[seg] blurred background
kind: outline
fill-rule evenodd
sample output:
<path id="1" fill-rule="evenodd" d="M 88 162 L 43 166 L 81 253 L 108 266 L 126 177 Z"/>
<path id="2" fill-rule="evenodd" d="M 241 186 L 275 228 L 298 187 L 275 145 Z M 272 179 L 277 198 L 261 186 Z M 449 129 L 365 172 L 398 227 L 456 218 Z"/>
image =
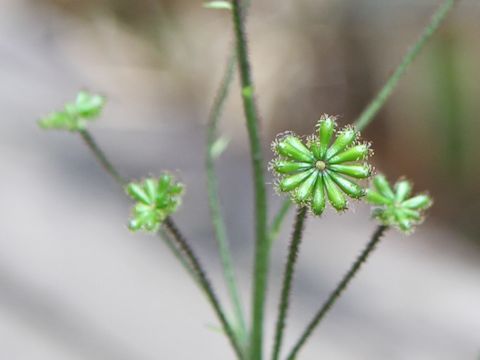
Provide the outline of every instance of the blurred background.
<path id="1" fill-rule="evenodd" d="M 200 0 L 0 0 L 0 157 L 1 161 L 0 250 L 0 358 L 16 360 L 46 359 L 139 360 L 166 359 L 232 359 L 226 340 L 215 329 L 217 322 L 203 297 L 157 237 L 131 233 L 126 229 L 130 202 L 100 168 L 76 134 L 40 131 L 35 120 L 73 99 L 78 89 L 89 89 L 109 97 L 103 118 L 89 128 L 124 176 L 137 179 L 167 169 L 175 171 L 189 187 L 181 210 L 175 217 L 202 259 L 225 305 L 227 301 L 209 221 L 204 167 L 205 122 L 232 41 L 229 12 L 204 9 Z M 480 101 L 480 1 L 463 0 L 399 84 L 397 91 L 363 136 L 374 143 L 374 164 L 393 181 L 404 174 L 415 181 L 415 191 L 429 190 L 436 202 L 427 221 L 410 237 L 391 231 L 362 272 L 302 351 L 300 359 L 336 359 L 448 360 L 480 359 L 480 153 L 478 149 Z M 290 129 L 308 135 L 321 113 L 338 114 L 342 124 L 352 123 L 392 71 L 440 2 L 436 0 L 255 0 L 247 26 L 267 161 L 272 155 L 268 146 L 277 133 Z M 354 203 L 354 211 L 339 216 L 330 211 L 321 219 L 309 219 L 299 263 L 284 350 L 288 349 L 375 229 L 368 207 Z M 222 120 L 221 133 L 232 141 L 218 163 L 222 199 L 245 304 L 249 303 L 253 232 L 252 195 L 247 139 L 236 82 Z M 271 338 L 292 213 L 273 252 L 267 316 L 267 340 Z M 272 214 L 278 208 L 282 198 L 270 193 Z"/>

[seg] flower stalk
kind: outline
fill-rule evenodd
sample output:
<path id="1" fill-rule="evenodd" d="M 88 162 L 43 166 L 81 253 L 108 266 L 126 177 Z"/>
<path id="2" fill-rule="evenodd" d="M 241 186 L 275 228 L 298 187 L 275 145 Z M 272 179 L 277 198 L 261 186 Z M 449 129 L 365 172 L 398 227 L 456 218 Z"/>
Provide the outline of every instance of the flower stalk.
<path id="1" fill-rule="evenodd" d="M 282 287 L 275 333 L 273 351 L 272 356 L 272 360 L 278 360 L 281 348 L 288 309 L 292 282 L 295 266 L 298 256 L 299 248 L 302 238 L 303 231 L 307 213 L 307 207 L 302 207 L 297 210 L 296 219 L 292 235 L 288 253 L 288 257 L 284 273 Z"/>
<path id="2" fill-rule="evenodd" d="M 256 222 L 255 227 L 255 254 L 253 275 L 254 281 L 252 299 L 252 319 L 250 339 L 250 360 L 260 360 L 262 356 L 263 330 L 264 311 L 266 294 L 269 257 L 269 243 L 267 227 L 267 202 L 262 150 L 260 139 L 259 122 L 254 97 L 254 89 L 251 77 L 250 65 L 248 57 L 248 49 L 244 25 L 244 13 L 239 0 L 232 0 L 232 16 L 237 54 L 237 60 L 241 83 L 241 90 L 243 105 L 249 137 L 251 154 L 251 159 L 253 170 L 255 210 L 254 214 Z"/>
<path id="3" fill-rule="evenodd" d="M 362 265 L 366 261 L 377 245 L 388 228 L 388 226 L 380 225 L 376 230 L 365 248 L 343 278 L 330 295 L 326 301 L 318 311 L 300 337 L 287 357 L 287 360 L 294 360 L 296 357 L 299 351 L 322 320 L 339 298 L 360 269 Z"/>
<path id="4" fill-rule="evenodd" d="M 234 74 L 236 59 L 235 52 L 233 52 L 228 59 L 224 75 L 217 92 L 210 112 L 207 130 L 206 163 L 207 182 L 208 200 L 215 237 L 217 244 L 226 284 L 233 307 L 238 337 L 244 348 L 247 338 L 247 330 L 243 308 L 237 285 L 233 262 L 229 244 L 225 222 L 221 209 L 220 200 L 218 190 L 218 183 L 215 171 L 215 161 L 212 149 L 217 140 L 218 132 L 218 125 Z"/>
<path id="5" fill-rule="evenodd" d="M 198 279 L 207 296 L 207 297 L 220 321 L 224 331 L 228 338 L 236 354 L 238 359 L 242 359 L 243 357 L 241 348 L 229 323 L 226 318 L 225 314 L 209 280 L 200 262 L 187 241 L 182 235 L 174 223 L 171 218 L 167 218 L 164 223 L 166 229 L 171 235 L 190 263 L 192 267 L 198 275 Z"/>

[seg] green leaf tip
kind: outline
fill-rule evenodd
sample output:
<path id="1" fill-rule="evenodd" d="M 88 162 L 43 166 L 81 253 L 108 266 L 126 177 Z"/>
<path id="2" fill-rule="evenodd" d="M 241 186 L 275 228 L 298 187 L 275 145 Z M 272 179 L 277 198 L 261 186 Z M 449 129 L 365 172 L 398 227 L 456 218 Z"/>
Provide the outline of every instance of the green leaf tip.
<path id="1" fill-rule="evenodd" d="M 337 131 L 336 118 L 325 114 L 321 117 L 316 126 L 316 132 L 305 141 L 301 137 L 289 132 L 281 135 L 272 143 L 272 149 L 277 156 L 269 165 L 277 177 L 277 187 L 279 191 L 289 193 L 291 200 L 301 206 L 308 206 L 314 215 L 321 215 L 324 211 L 327 199 L 333 208 L 341 212 L 348 208 L 347 198 L 358 199 L 366 195 L 366 190 L 356 182 L 362 179 L 368 179 L 372 173 L 372 166 L 365 162 L 371 154 L 370 144 L 358 142 L 360 135 L 353 127 L 349 126 Z"/>
<path id="2" fill-rule="evenodd" d="M 232 8 L 232 4 L 228 1 L 208 1 L 210 2 L 205 2 L 203 5 L 204 8 L 212 9 L 225 10 L 231 10 Z"/>
<path id="3" fill-rule="evenodd" d="M 410 181 L 403 179 L 398 180 L 394 187 L 392 188 L 384 175 L 378 174 L 373 180 L 371 187 L 367 190 L 366 201 L 373 205 L 373 216 L 384 225 L 392 226 L 405 233 L 410 233 L 414 231 L 415 226 L 420 224 L 424 218 L 424 211 L 434 203 L 428 194 L 421 194 L 410 197 L 412 186 Z"/>
<path id="4" fill-rule="evenodd" d="M 126 193 L 136 202 L 132 210 L 132 217 L 129 223 L 129 229 L 133 231 L 143 230 L 149 232 L 157 231 L 161 224 L 166 218 L 177 210 L 181 203 L 181 198 L 185 189 L 182 183 L 176 182 L 173 176 L 169 174 L 164 174 L 158 178 L 147 178 L 140 182 L 131 182 L 125 188 Z"/>
<path id="5" fill-rule="evenodd" d="M 80 91 L 77 95 L 75 101 L 66 103 L 63 110 L 53 112 L 39 120 L 38 125 L 43 129 L 52 129 L 72 131 L 72 132 L 84 130 L 86 127 L 87 121 L 90 121 L 96 118 L 100 115 L 105 103 L 105 98 L 99 95 L 90 93 L 86 91 Z"/>

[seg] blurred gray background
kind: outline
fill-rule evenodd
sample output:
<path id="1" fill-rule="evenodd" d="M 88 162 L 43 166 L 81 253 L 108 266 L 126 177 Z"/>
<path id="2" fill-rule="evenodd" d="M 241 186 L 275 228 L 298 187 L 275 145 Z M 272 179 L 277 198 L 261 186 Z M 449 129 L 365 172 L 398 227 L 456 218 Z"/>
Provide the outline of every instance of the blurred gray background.
<path id="1" fill-rule="evenodd" d="M 124 176 L 137 179 L 167 169 L 175 171 L 189 187 L 181 210 L 175 217 L 205 264 L 223 300 L 227 303 L 206 204 L 204 164 L 205 125 L 209 107 L 230 47 L 231 32 L 228 12 L 203 9 L 199 0 L 0 0 L 0 198 L 0 360 L 76 360 L 229 359 L 233 356 L 225 339 L 213 328 L 218 324 L 206 301 L 157 237 L 130 233 L 126 227 L 130 203 L 97 164 L 76 134 L 40 131 L 35 120 L 72 99 L 80 88 L 104 93 L 109 99 L 103 118 L 90 129 Z M 426 223 L 409 238 L 390 231 L 371 260 L 301 353 L 300 359 L 437 360 L 479 359 L 480 353 L 480 186 L 478 139 L 480 103 L 480 1 L 464 0 L 414 64 L 390 101 L 364 136 L 374 144 L 376 165 L 393 180 L 404 174 L 415 180 L 415 191 L 429 190 L 436 202 Z M 268 145 L 277 133 L 290 129 L 306 135 L 323 112 L 340 115 L 341 124 L 352 122 L 383 83 L 440 1 L 428 0 L 267 0 L 253 2 L 248 28 L 267 160 L 272 157 Z M 366 206 L 354 204 L 354 211 L 338 216 L 331 211 L 321 219 L 309 219 L 297 271 L 285 349 L 289 347 L 365 243 L 375 227 Z M 221 133 L 232 140 L 218 164 L 222 200 L 245 304 L 249 303 L 253 232 L 252 198 L 246 132 L 236 82 L 222 121 Z M 267 340 L 271 338 L 292 213 L 273 252 L 267 316 Z M 282 199 L 271 192 L 271 209 L 276 211 Z"/>

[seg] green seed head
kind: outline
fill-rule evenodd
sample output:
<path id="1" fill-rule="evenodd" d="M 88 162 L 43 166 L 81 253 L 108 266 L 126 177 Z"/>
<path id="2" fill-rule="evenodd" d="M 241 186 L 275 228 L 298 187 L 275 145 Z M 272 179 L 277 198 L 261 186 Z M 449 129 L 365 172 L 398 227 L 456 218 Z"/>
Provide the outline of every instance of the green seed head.
<path id="1" fill-rule="evenodd" d="M 409 181 L 403 179 L 398 181 L 392 189 L 385 176 L 380 174 L 374 177 L 372 186 L 367 191 L 366 201 L 374 206 L 373 212 L 373 216 L 379 220 L 382 224 L 395 227 L 401 231 L 408 233 L 413 232 L 415 226 L 421 223 L 424 218 L 424 211 L 430 207 L 433 203 L 430 197 L 425 194 L 420 194 L 409 198 L 412 186 Z"/>
<path id="2" fill-rule="evenodd" d="M 317 131 L 305 140 L 292 133 L 282 134 L 271 146 L 277 156 L 271 163 L 270 167 L 278 178 L 278 190 L 289 193 L 293 201 L 302 206 L 308 206 L 315 215 L 322 215 L 327 200 L 337 211 L 342 211 L 348 208 L 348 197 L 356 199 L 363 197 L 367 192 L 357 183 L 358 179 L 365 179 L 371 176 L 371 166 L 363 161 L 370 155 L 370 149 L 368 144 L 358 142 L 359 134 L 354 128 L 349 126 L 337 132 L 336 128 L 335 117 L 323 115 L 316 126 Z"/>
<path id="3" fill-rule="evenodd" d="M 164 220 L 170 215 L 176 211 L 180 204 L 184 188 L 182 184 L 175 181 L 173 177 L 167 173 L 158 178 L 148 178 L 141 182 L 135 182 L 129 183 L 125 189 L 127 193 L 136 203 L 132 211 L 132 218 L 129 223 L 130 230 L 135 231 L 139 230 L 150 231 L 156 231 Z"/>

